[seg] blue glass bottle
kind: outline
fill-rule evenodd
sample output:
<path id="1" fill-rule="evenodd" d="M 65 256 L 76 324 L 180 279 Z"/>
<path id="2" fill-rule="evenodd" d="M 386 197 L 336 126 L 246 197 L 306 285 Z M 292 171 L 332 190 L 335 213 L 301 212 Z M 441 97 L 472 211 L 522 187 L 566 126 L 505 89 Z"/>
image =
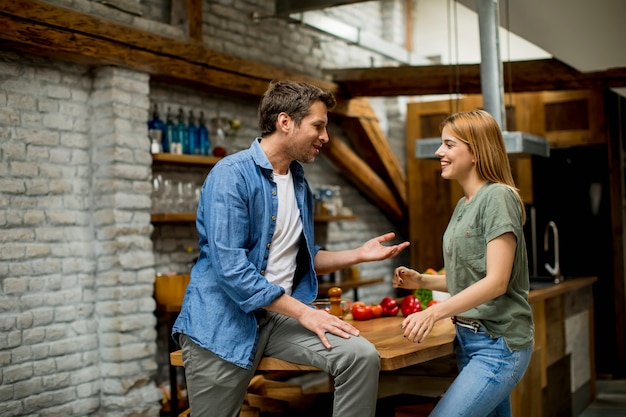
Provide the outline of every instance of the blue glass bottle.
<path id="1" fill-rule="evenodd" d="M 189 153 L 189 138 L 186 125 L 185 124 L 185 118 L 183 109 L 179 108 L 177 119 L 176 130 L 176 135 L 177 143 L 180 144 L 180 153 Z"/>
<path id="2" fill-rule="evenodd" d="M 164 145 L 163 143 L 164 152 L 177 153 L 176 139 L 176 131 L 175 127 L 174 118 L 170 107 L 168 107 L 168 111 L 167 113 L 165 126 Z"/>
<path id="3" fill-rule="evenodd" d="M 201 110 L 200 115 L 198 131 L 199 147 L 201 155 L 210 155 L 210 140 L 209 131 L 206 125 L 206 121 L 203 113 Z"/>
<path id="4" fill-rule="evenodd" d="M 148 122 L 148 130 L 149 136 L 152 142 L 160 143 L 163 149 L 163 152 L 168 152 L 168 150 L 165 150 L 165 124 L 160 118 L 158 110 L 158 106 L 155 102 L 153 109 L 152 118 Z"/>
<path id="5" fill-rule="evenodd" d="M 163 130 L 164 126 L 164 122 L 160 119 L 160 115 L 158 109 L 158 105 L 155 103 L 153 107 L 152 117 L 150 121 L 149 119 L 148 125 L 148 129 L 152 129 Z"/>
<path id="6" fill-rule="evenodd" d="M 200 149 L 198 137 L 198 128 L 195 123 L 195 117 L 192 110 L 189 111 L 187 128 L 188 140 L 188 150 L 184 153 L 193 154 L 199 154 Z"/>

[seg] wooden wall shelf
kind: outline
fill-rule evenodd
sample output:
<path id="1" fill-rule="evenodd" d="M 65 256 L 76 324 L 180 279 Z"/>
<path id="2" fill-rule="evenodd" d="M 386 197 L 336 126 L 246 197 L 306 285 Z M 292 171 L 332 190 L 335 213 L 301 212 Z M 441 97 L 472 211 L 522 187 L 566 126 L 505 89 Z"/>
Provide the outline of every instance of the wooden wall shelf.
<path id="1" fill-rule="evenodd" d="M 196 213 L 152 213 L 151 216 L 151 223 L 165 223 L 188 222 L 195 222 L 196 217 Z"/>
<path id="2" fill-rule="evenodd" d="M 358 218 L 354 215 L 316 215 L 318 214 L 314 215 L 314 221 L 319 223 L 337 221 L 352 221 L 357 219 Z"/>
<path id="3" fill-rule="evenodd" d="M 327 297 L 327 294 L 330 288 L 334 287 L 338 287 L 342 289 L 344 293 L 350 290 L 355 290 L 361 287 L 366 286 L 380 284 L 385 282 L 384 276 L 377 278 L 365 278 L 352 281 L 338 283 L 326 282 L 322 282 L 318 283 L 318 297 Z M 358 296 L 355 295 L 353 298 L 357 301 Z"/>
<path id="4" fill-rule="evenodd" d="M 195 222 L 196 218 L 196 213 L 152 213 L 151 216 L 151 223 L 164 223 L 187 222 Z M 340 221 L 351 221 L 356 219 L 357 217 L 353 215 L 349 216 L 343 216 L 315 215 L 314 220 L 316 222 L 325 223 L 323 222 Z"/>
<path id="5" fill-rule="evenodd" d="M 190 164 L 195 165 L 212 166 L 216 164 L 222 158 L 213 156 L 178 154 L 164 153 L 158 153 L 156 154 L 152 154 L 153 164 L 175 164 L 188 165 Z"/>

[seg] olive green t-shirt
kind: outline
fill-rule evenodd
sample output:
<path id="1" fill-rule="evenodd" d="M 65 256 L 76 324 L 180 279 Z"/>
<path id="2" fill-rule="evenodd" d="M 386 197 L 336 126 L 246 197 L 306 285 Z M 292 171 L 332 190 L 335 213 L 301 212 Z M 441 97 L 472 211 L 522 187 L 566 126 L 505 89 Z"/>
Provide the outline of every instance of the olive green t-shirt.
<path id="1" fill-rule="evenodd" d="M 528 261 L 519 201 L 511 188 L 502 184 L 486 183 L 467 204 L 463 197 L 457 204 L 443 238 L 443 253 L 446 272 L 446 281 L 450 294 L 454 295 L 485 277 L 487 272 L 486 268 L 487 242 L 510 231 L 515 235 L 517 242 L 512 271 L 506 293 L 496 298 L 460 314 L 460 316 L 476 319 L 481 323 L 492 338 L 503 337 L 511 350 L 521 350 L 532 346 L 534 330 L 531 307 L 528 302 L 529 280 Z"/>

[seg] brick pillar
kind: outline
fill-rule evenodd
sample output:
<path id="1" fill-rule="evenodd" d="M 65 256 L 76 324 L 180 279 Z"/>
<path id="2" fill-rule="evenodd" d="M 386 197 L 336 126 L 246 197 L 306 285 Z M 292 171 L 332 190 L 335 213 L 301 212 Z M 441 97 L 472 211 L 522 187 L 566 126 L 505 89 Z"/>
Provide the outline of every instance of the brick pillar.
<path id="1" fill-rule="evenodd" d="M 101 414 L 109 416 L 150 416 L 158 415 L 160 393 L 153 380 L 156 369 L 156 335 L 155 302 L 153 298 L 154 268 L 154 257 L 152 249 L 150 213 L 151 201 L 151 157 L 146 123 L 149 111 L 149 75 L 113 67 L 96 69 L 93 89 L 89 101 L 92 112 L 91 119 L 94 225 L 96 251 L 96 311 L 98 325 L 101 383 Z"/>

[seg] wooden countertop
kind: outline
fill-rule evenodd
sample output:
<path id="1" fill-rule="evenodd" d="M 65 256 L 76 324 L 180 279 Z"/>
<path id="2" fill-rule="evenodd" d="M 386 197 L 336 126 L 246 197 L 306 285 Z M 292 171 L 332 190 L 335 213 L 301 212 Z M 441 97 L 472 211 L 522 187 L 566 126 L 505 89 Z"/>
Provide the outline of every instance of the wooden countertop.
<path id="1" fill-rule="evenodd" d="M 349 318 L 345 320 L 360 330 L 362 336 L 375 345 L 380 355 L 381 371 L 392 371 L 452 354 L 454 350 L 455 328 L 453 323 L 448 319 L 439 321 L 424 342 L 418 344 L 406 340 L 400 327 L 404 317 L 399 315 L 394 317 L 386 317 L 362 321 L 356 321 Z M 274 358 L 263 358 L 272 364 L 265 363 L 261 369 L 300 370 L 319 370 L 311 366 L 296 365 Z M 183 366 L 181 350 L 170 353 L 171 364 L 175 366 Z"/>
<path id="2" fill-rule="evenodd" d="M 531 304 L 569 292 L 591 285 L 597 280 L 597 277 L 591 276 L 587 277 L 580 277 L 570 278 L 558 284 L 555 284 L 551 286 L 535 290 L 529 291 L 529 301 Z"/>
<path id="3" fill-rule="evenodd" d="M 404 318 L 399 315 L 394 317 L 385 317 L 362 321 L 356 321 L 347 317 L 346 321 L 360 330 L 362 336 L 375 345 L 380 355 L 381 361 L 381 370 L 386 371 L 394 370 L 424 362 L 454 353 L 455 326 L 450 319 L 445 319 L 436 323 L 433 329 L 424 342 L 420 343 L 414 343 L 407 340 L 403 337 L 403 332 L 400 326 Z"/>

